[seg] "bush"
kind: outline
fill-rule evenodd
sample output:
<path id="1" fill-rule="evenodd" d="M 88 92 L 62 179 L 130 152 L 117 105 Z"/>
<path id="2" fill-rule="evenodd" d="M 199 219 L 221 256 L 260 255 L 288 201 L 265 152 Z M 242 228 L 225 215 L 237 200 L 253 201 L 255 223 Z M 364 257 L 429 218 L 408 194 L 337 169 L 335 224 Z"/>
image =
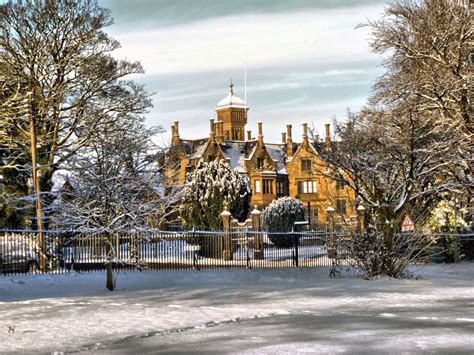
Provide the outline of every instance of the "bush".
<path id="1" fill-rule="evenodd" d="M 349 257 L 347 261 L 358 270 L 367 278 L 383 275 L 393 277 L 402 277 L 408 275 L 407 268 L 410 264 L 424 262 L 430 255 L 433 249 L 434 241 L 432 237 L 414 232 L 412 233 L 401 233 L 392 235 L 385 233 L 370 225 L 360 234 L 353 234 L 345 247 L 349 253 Z"/>
<path id="2" fill-rule="evenodd" d="M 262 225 L 263 229 L 269 232 L 278 232 L 283 233 L 292 231 L 294 226 L 294 222 L 299 221 L 303 221 L 305 218 L 305 212 L 303 203 L 295 198 L 289 197 L 282 197 L 272 202 L 262 213 Z M 292 235 L 274 233 L 270 233 L 268 237 L 276 246 L 286 248 L 292 246 L 294 243 L 294 239 Z"/>

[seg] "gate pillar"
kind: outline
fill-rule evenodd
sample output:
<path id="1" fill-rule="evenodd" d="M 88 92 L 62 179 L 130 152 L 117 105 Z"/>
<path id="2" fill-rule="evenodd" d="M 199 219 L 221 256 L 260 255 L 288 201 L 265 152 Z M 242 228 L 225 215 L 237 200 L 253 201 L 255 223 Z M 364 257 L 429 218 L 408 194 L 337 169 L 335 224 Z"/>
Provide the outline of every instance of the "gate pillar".
<path id="1" fill-rule="evenodd" d="M 264 258 L 263 249 L 262 236 L 260 232 L 261 228 L 261 212 L 258 210 L 256 204 L 252 213 L 251 211 L 252 228 L 255 233 L 254 236 L 254 259 L 259 260 L 265 259 Z"/>
<path id="2" fill-rule="evenodd" d="M 232 246 L 232 241 L 230 233 L 230 223 L 231 213 L 228 211 L 226 205 L 223 212 L 220 215 L 222 219 L 223 223 L 223 230 L 224 234 L 223 237 L 224 241 L 223 246 L 224 246 L 223 255 L 224 260 L 229 261 L 233 259 Z"/>

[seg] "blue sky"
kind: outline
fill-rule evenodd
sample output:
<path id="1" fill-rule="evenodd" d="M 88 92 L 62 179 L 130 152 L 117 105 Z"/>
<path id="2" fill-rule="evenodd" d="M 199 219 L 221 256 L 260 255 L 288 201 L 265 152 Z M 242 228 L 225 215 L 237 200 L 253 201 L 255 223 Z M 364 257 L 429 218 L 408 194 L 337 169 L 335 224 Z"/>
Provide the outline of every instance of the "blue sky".
<path id="1" fill-rule="evenodd" d="M 250 108 L 248 128 L 255 132 L 258 121 L 263 121 L 265 140 L 278 142 L 287 122 L 295 126 L 294 136 L 299 136 L 302 122 L 313 123 L 318 131 L 322 132 L 323 124 L 331 121 L 333 117 L 343 118 L 348 107 L 356 111 L 366 100 L 375 79 L 383 73 L 379 57 L 369 52 L 368 46 L 369 32 L 368 28 L 354 29 L 357 24 L 380 17 L 387 1 L 365 0 L 189 0 L 159 1 L 153 0 L 101 0 L 100 4 L 111 9 L 115 24 L 106 30 L 123 45 L 115 55 L 120 58 L 141 61 L 147 74 L 133 78 L 154 92 L 154 107 L 147 116 L 147 124 L 168 127 L 175 119 L 180 121 L 180 132 L 183 137 L 192 138 L 208 136 L 208 120 L 215 117 L 214 108 L 218 101 L 227 95 L 229 80 L 233 78 L 235 95 L 244 98 L 244 66 L 247 66 L 247 101 Z"/>

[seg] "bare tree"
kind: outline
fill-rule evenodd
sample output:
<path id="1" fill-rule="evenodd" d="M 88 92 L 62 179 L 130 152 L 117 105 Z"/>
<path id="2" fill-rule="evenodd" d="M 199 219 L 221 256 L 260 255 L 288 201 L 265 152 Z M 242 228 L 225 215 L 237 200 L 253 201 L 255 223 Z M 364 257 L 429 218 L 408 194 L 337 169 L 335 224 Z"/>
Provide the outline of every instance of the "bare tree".
<path id="1" fill-rule="evenodd" d="M 383 269 L 386 274 L 394 276 L 396 260 L 392 249 L 399 246 L 394 238 L 403 218 L 408 211 L 416 218 L 428 214 L 445 192 L 458 193 L 465 191 L 465 182 L 457 178 L 456 169 L 465 169 L 465 160 L 450 146 L 468 138 L 458 130 L 441 129 L 436 124 L 437 117 L 430 113 L 416 111 L 411 108 L 407 109 L 403 107 L 393 108 L 389 111 L 372 107 L 367 107 L 357 114 L 350 114 L 345 122 L 335 122 L 335 130 L 339 139 L 321 149 L 321 153 L 329 165 L 324 174 L 335 179 L 344 180 L 348 186 L 354 190 L 358 198 L 366 207 L 366 225 L 382 238 L 384 247 L 387 252 L 383 261 Z"/>
<path id="2" fill-rule="evenodd" d="M 113 263 L 119 261 L 112 245 L 119 233 L 130 231 L 137 232 L 143 231 L 164 221 L 177 207 L 180 199 L 179 191 L 165 190 L 163 173 L 156 166 L 157 155 L 163 153 L 152 144 L 151 138 L 161 130 L 157 128 L 146 129 L 141 123 L 125 120 L 120 126 L 106 128 L 96 131 L 88 148 L 83 150 L 71 160 L 70 169 L 71 174 L 69 178 L 74 188 L 61 194 L 55 206 L 57 213 L 57 222 L 60 226 L 80 232 L 94 232 L 102 235 L 106 244 L 107 258 L 107 288 L 112 291 L 114 287 L 112 275 Z"/>
<path id="3" fill-rule="evenodd" d="M 386 55 L 384 62 L 386 73 L 377 83 L 367 105 L 357 114 L 349 113 L 346 122 L 335 122 L 336 141 L 321 148 L 321 153 L 329 164 L 326 175 L 345 181 L 356 193 L 359 200 L 365 204 L 368 230 L 359 240 L 378 240 L 369 251 L 381 256 L 373 265 L 377 265 L 375 272 L 397 276 L 413 255 L 410 250 L 395 234 L 406 212 L 410 211 L 415 218 L 424 219 L 446 194 L 462 196 L 473 189 L 472 166 L 473 149 L 472 140 L 472 109 L 471 104 L 472 68 L 468 63 L 468 55 L 472 51 L 473 35 L 470 2 L 462 0 L 427 0 L 419 1 L 404 0 L 388 5 L 383 19 L 368 24 L 373 29 L 371 45 L 374 52 Z"/>

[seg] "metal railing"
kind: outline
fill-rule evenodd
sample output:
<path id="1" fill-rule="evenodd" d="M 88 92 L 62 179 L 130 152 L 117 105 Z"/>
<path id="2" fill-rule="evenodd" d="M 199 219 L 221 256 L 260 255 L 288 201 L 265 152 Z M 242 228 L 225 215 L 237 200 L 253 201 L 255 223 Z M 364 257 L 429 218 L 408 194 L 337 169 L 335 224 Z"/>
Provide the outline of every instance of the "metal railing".
<path id="1" fill-rule="evenodd" d="M 38 247 L 38 235 L 33 231 L 0 231 L 0 273 L 6 274 L 32 272 L 42 272 L 61 273 L 73 270 L 80 271 L 105 270 L 107 263 L 112 263 L 115 270 L 126 270 L 147 269 L 152 270 L 175 269 L 269 268 L 304 267 L 331 267 L 335 261 L 340 265 L 345 263 L 348 253 L 350 235 L 341 233 L 328 233 L 324 231 L 308 231 L 284 233 L 247 231 L 221 232 L 197 231 L 186 231 L 176 232 L 151 230 L 143 232 L 126 232 L 110 235 L 91 233 L 86 234 L 62 231 L 43 231 L 45 243 L 43 251 Z M 461 246 L 467 245 L 467 250 L 472 252 L 474 244 L 474 235 L 458 235 L 458 240 Z M 46 270 L 39 270 L 41 255 L 46 259 Z"/>

